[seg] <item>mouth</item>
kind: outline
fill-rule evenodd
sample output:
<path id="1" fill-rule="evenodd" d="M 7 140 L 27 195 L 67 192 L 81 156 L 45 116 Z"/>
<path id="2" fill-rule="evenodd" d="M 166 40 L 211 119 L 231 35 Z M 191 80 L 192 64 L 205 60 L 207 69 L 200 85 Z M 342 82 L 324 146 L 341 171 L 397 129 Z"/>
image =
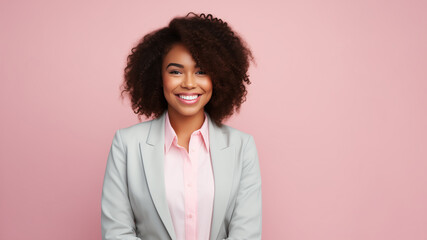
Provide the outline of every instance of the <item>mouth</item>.
<path id="1" fill-rule="evenodd" d="M 200 98 L 201 94 L 175 94 L 175 95 L 182 103 L 189 104 L 193 104 L 197 102 Z"/>

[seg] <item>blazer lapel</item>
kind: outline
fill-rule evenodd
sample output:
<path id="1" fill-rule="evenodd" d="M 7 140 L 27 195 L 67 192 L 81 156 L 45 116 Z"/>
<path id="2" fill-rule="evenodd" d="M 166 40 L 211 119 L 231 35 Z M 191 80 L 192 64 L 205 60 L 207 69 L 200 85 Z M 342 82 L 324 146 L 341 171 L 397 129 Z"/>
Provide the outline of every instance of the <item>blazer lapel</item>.
<path id="1" fill-rule="evenodd" d="M 164 176 L 164 136 L 165 112 L 159 118 L 152 120 L 149 133 L 146 141 L 140 142 L 141 152 L 146 178 L 150 193 L 155 206 L 160 217 L 172 240 L 176 238 L 173 225 L 167 202 L 166 196 Z"/>
<path id="2" fill-rule="evenodd" d="M 233 174 L 235 165 L 235 151 L 234 146 L 230 146 L 229 143 L 228 135 L 225 133 L 208 117 L 209 121 L 209 131 L 210 151 L 213 171 L 214 179 L 214 199 L 213 214 L 211 228 L 210 239 L 213 240 L 217 239 L 218 234 L 223 221 L 228 204 L 233 180 Z"/>

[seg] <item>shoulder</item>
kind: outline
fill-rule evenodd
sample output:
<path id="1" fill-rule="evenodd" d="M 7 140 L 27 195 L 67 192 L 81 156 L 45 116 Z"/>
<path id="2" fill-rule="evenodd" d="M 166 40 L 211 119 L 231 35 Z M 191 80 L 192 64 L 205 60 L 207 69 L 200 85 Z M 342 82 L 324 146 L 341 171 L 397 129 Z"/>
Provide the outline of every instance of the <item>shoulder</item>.
<path id="1" fill-rule="evenodd" d="M 153 121 L 157 120 L 155 119 L 151 120 L 150 120 L 131 125 L 126 127 L 120 128 L 116 131 L 116 135 L 125 143 L 134 142 L 140 141 L 142 139 L 146 139 L 150 130 L 150 127 Z"/>
<path id="2" fill-rule="evenodd" d="M 250 134 L 235 128 L 228 125 L 223 124 L 222 126 L 216 128 L 218 129 L 223 133 L 233 137 L 236 138 L 243 138 L 245 139 L 252 136 Z"/>
<path id="3" fill-rule="evenodd" d="M 214 125 L 216 126 L 214 129 L 215 133 L 213 133 L 217 136 L 218 135 L 222 136 L 223 140 L 226 141 L 227 145 L 231 145 L 244 147 L 245 146 L 252 142 L 254 145 L 254 139 L 252 135 L 248 133 L 235 128 L 224 124 L 221 126 Z"/>

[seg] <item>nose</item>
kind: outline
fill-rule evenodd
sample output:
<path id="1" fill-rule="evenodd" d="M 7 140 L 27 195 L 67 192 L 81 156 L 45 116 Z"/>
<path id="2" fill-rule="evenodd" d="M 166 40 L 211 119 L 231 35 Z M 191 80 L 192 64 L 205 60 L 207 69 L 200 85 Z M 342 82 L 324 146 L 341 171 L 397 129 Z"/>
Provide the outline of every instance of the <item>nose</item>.
<path id="1" fill-rule="evenodd" d="M 195 88 L 196 86 L 196 78 L 191 74 L 187 74 L 183 79 L 181 85 L 181 87 L 189 89 Z"/>

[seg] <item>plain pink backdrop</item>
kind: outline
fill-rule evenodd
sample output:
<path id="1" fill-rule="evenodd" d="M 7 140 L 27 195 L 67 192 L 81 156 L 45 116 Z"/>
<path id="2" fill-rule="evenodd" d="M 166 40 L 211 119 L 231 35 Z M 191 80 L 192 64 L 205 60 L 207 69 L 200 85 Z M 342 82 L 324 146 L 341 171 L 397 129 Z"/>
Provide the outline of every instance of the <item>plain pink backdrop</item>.
<path id="1" fill-rule="evenodd" d="M 427 3 L 423 1 L 341 1 L 337 0 L 275 1 L 128 1 L 0 1 L 0 80 L 1 133 L 0 141 L 0 239 L 67 240 L 101 238 L 100 207 L 102 184 L 107 156 L 115 130 L 138 122 L 127 101 L 120 101 L 119 90 L 126 58 L 132 46 L 147 32 L 165 26 L 173 17 L 185 15 L 189 11 L 212 13 L 226 21 L 245 38 L 255 55 L 257 63 L 250 68 L 251 81 L 248 98 L 240 113 L 230 120 L 228 124 L 254 135 L 259 152 L 263 183 L 263 239 L 314 240 L 426 240 L 427 234 Z"/>

